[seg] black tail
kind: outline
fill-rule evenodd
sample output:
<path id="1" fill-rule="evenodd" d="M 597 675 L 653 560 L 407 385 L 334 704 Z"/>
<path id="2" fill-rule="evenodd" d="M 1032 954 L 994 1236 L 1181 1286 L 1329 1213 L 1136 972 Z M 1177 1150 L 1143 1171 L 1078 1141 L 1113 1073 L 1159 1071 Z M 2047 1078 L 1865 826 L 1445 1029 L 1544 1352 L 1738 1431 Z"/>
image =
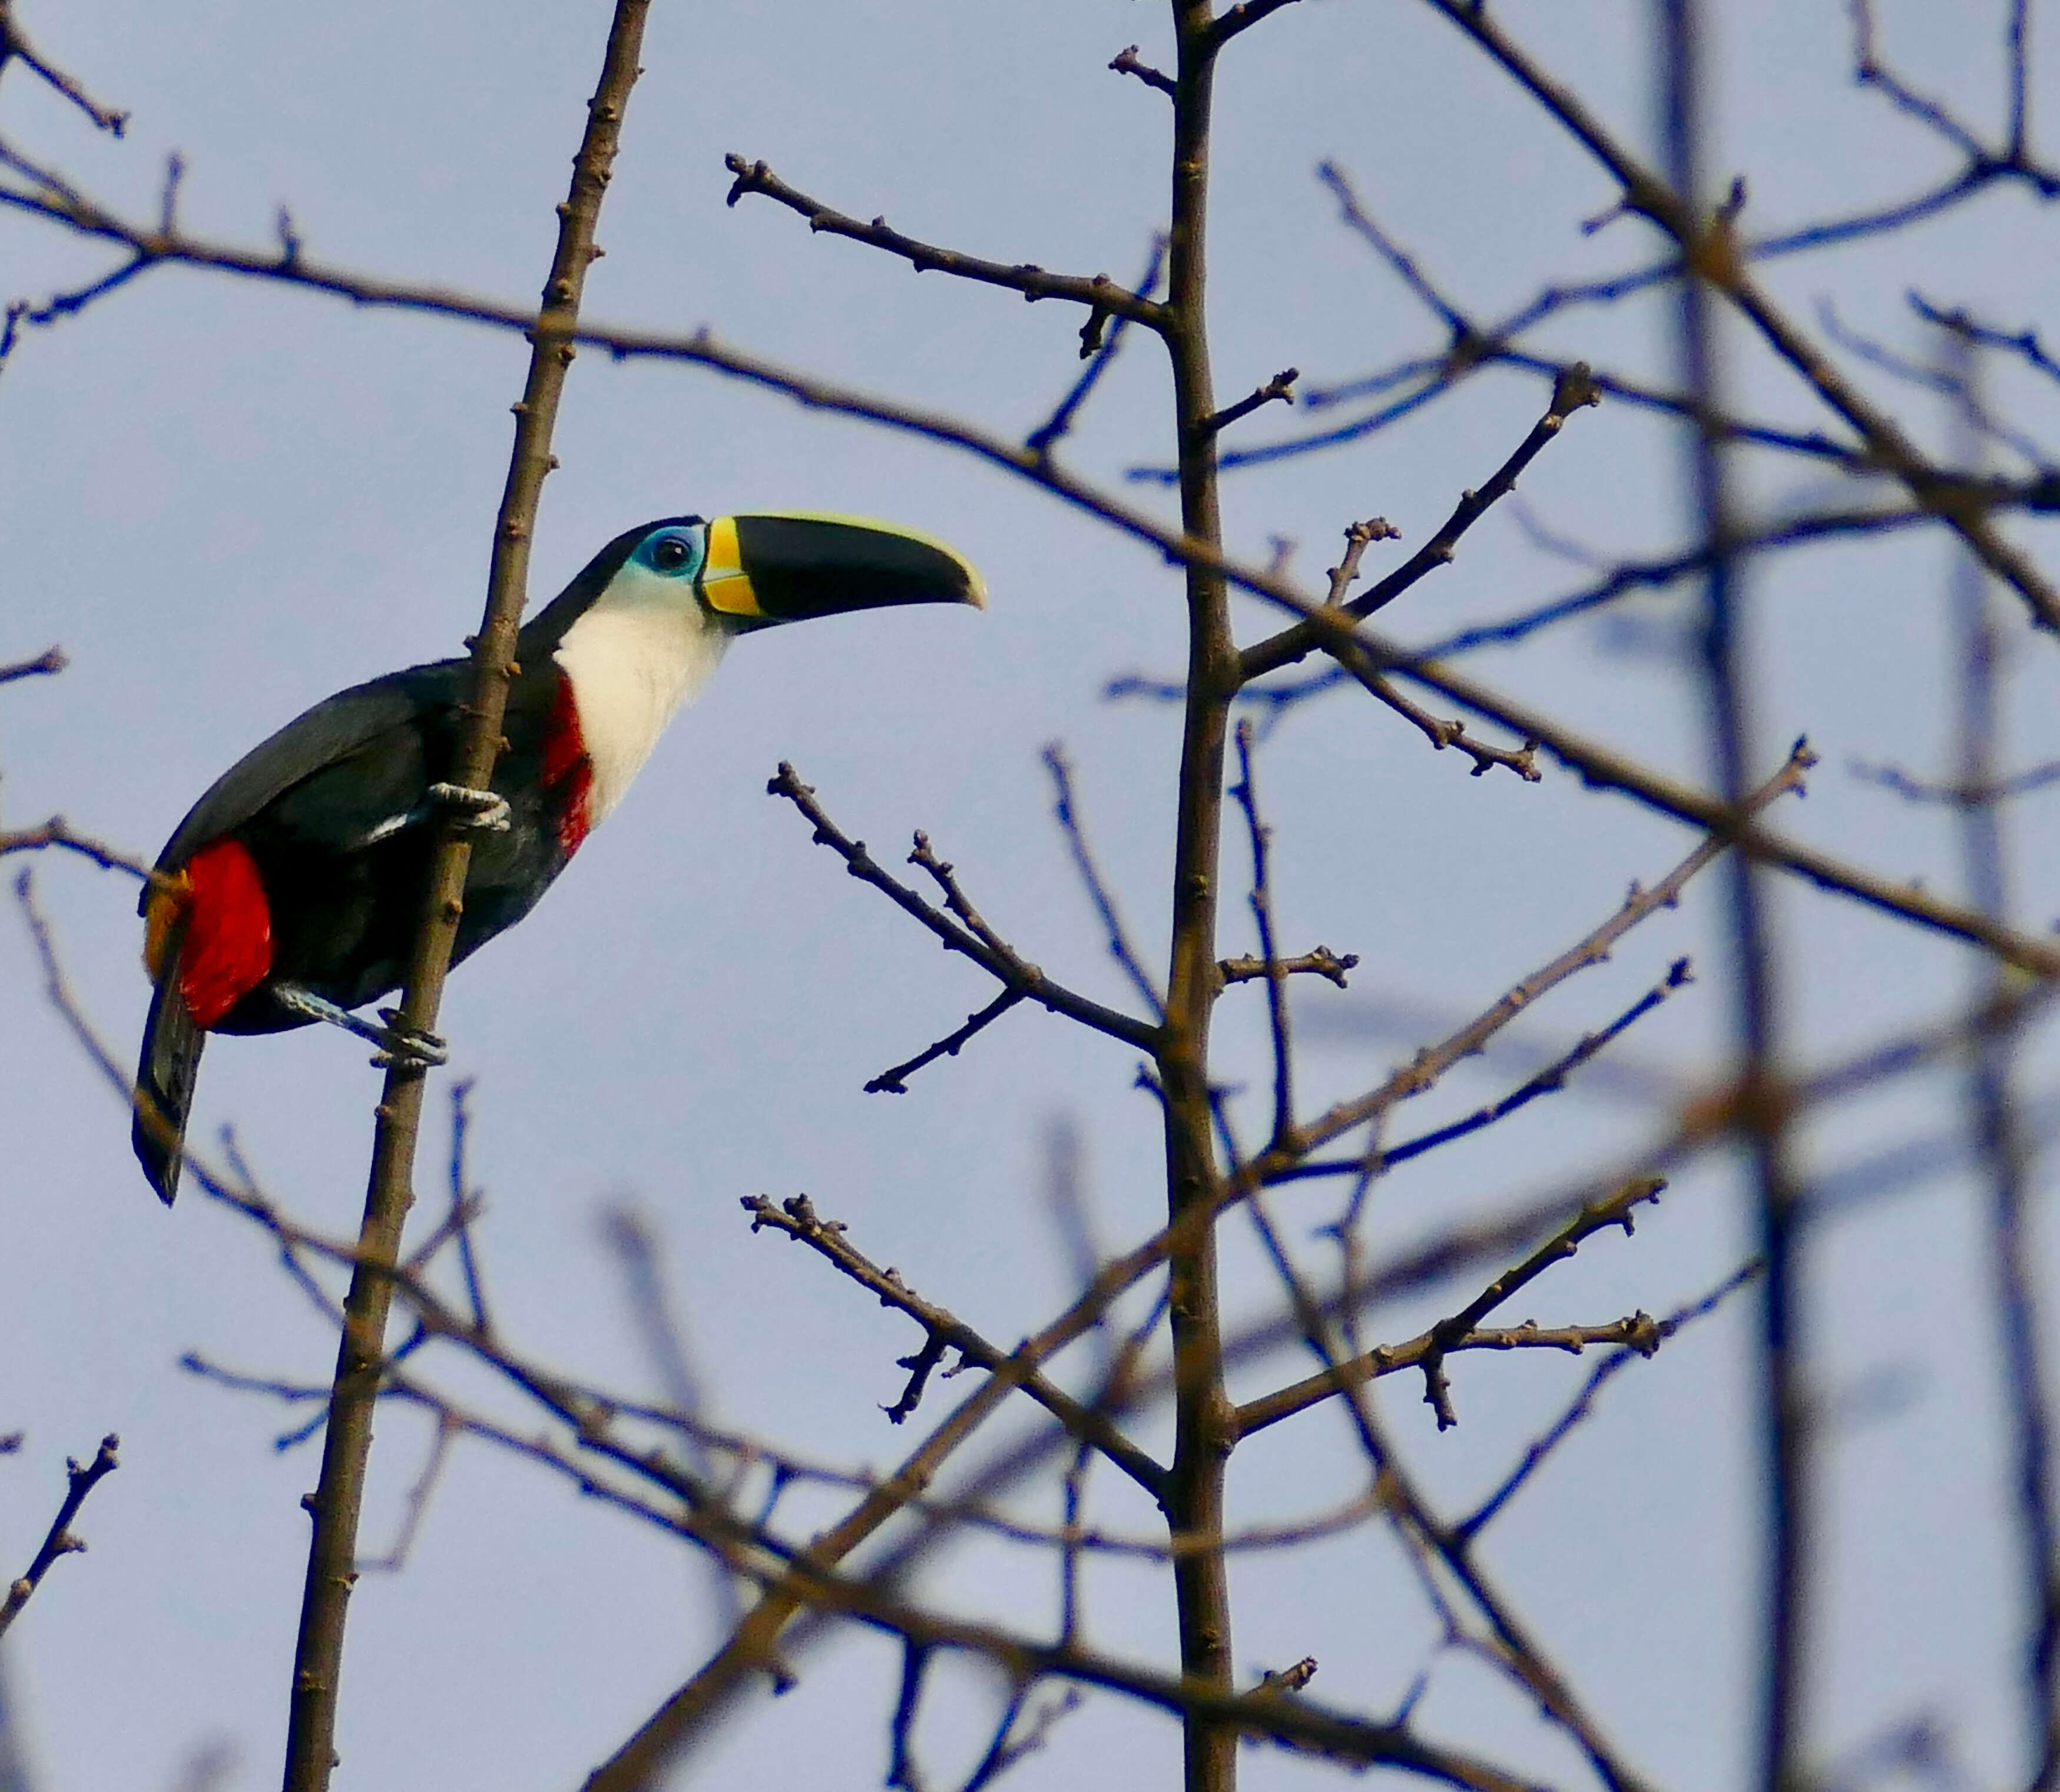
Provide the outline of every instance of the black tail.
<path id="1" fill-rule="evenodd" d="M 180 1177 L 185 1134 L 205 1040 L 181 992 L 179 972 L 184 927 L 178 927 L 166 942 L 146 1024 L 137 1076 L 131 1144 L 148 1179 L 166 1205 L 174 1203 Z"/>

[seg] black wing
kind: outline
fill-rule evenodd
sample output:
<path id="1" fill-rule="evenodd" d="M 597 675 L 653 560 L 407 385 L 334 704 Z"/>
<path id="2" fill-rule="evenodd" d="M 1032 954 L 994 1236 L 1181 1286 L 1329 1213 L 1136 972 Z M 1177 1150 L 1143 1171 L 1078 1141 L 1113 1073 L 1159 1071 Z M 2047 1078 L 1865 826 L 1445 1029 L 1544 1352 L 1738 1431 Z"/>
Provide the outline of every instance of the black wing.
<path id="1" fill-rule="evenodd" d="M 463 699 L 469 661 L 452 660 L 410 668 L 341 692 L 311 708 L 246 755 L 202 796 L 176 829 L 156 861 L 159 872 L 177 872 L 200 847 L 247 824 L 283 797 L 314 780 L 324 786 L 318 801 L 290 805 L 321 812 L 325 832 L 370 830 L 419 800 L 425 782 L 422 736 L 446 733 Z M 350 780 L 321 780 L 320 773 L 354 760 Z M 366 752 L 382 736 L 390 736 L 397 752 Z M 369 766 L 390 768 L 392 776 L 364 777 Z M 341 800 L 363 814 L 343 815 L 333 805 Z"/>

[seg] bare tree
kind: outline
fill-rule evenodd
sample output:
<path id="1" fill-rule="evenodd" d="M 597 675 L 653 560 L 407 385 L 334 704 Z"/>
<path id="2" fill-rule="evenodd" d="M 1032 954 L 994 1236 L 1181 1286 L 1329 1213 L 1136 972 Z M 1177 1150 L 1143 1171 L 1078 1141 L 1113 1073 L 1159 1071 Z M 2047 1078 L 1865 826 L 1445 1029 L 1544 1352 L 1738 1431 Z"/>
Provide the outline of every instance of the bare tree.
<path id="1" fill-rule="evenodd" d="M 373 1566 L 400 1567 L 457 1444 L 515 1459 L 711 1564 L 729 1637 L 630 1736 L 593 1738 L 589 1792 L 657 1784 L 727 1714 L 785 1688 L 820 1638 L 854 1626 L 899 1650 L 899 1686 L 883 1720 L 887 1783 L 986 1787 L 1062 1734 L 1088 1698 L 1161 1714 L 1180 1728 L 1188 1792 L 1224 1792 L 1260 1748 L 1487 1790 L 1596 1783 L 1622 1790 L 1699 1782 L 1616 1741 L 1626 1697 L 1564 1641 L 1583 1614 L 1527 1605 L 1525 1554 L 1607 1522 L 1639 1439 L 1611 1431 L 1617 1464 L 1547 1522 L 1534 1515 L 1567 1443 L 1629 1377 L 1665 1379 L 1668 1345 L 1711 1314 L 1757 1312 L 1747 1392 L 1759 1459 L 1733 1491 L 1759 1538 L 1743 1670 L 1755 1681 L 1751 1780 L 1860 1786 L 1897 1774 L 2050 1788 L 2060 1782 L 2060 1610 L 2042 1328 L 2041 1150 L 2051 1104 L 2026 1095 L 2060 958 L 2042 912 L 2012 897 L 2012 824 L 2058 779 L 2045 688 L 2060 597 L 2035 520 L 2060 507 L 2060 473 L 2037 429 L 2060 378 L 2037 325 L 1997 314 L 1926 257 L 1926 232 L 1982 207 L 2060 197 L 2060 172 L 2041 158 L 2030 0 L 1979 28 L 1996 36 L 2003 78 L 1998 123 L 1934 98 L 1904 74 L 1866 0 L 1850 8 L 1851 75 L 1950 166 L 1919 192 L 1763 231 L 1717 144 L 1711 25 L 1692 0 L 1640 16 L 1654 146 L 1619 126 L 1583 82 L 1579 49 L 1481 6 L 1429 0 L 1468 55 L 1576 149 L 1608 202 L 1583 227 L 1627 247 L 1603 279 L 1549 275 L 1514 305 L 1470 303 L 1439 269 L 1447 244 L 1405 246 L 1339 163 L 1319 174 L 1343 232 L 1413 298 L 1434 339 L 1311 391 L 1294 367 L 1218 389 L 1209 304 L 1217 78 L 1306 11 L 1286 0 L 1173 0 L 1159 46 L 1120 48 L 1107 65 L 1160 114 L 1171 192 L 1141 277 L 989 259 L 863 214 L 888 196 L 809 191 L 836 170 L 778 171 L 747 153 L 726 158 L 730 205 L 782 209 L 916 270 L 1068 308 L 1079 320 L 1079 376 L 1027 432 L 876 395 L 705 330 L 597 325 L 581 313 L 582 281 L 638 70 L 646 0 L 617 0 L 539 309 L 324 261 L 283 213 L 274 242 L 221 241 L 188 229 L 180 163 L 154 217 L 135 217 L 0 135 L 0 205 L 112 257 L 91 279 L 11 303 L 0 356 L 173 267 L 526 335 L 531 345 L 483 620 L 459 781 L 490 774 L 561 392 L 577 349 L 682 364 L 998 469 L 1095 526 L 1155 549 L 1178 583 L 1184 656 L 1176 666 L 1108 669 L 1111 699 L 1169 705 L 1179 717 L 1177 766 L 1151 788 L 1172 844 L 1149 897 L 1120 886 L 1092 820 L 1098 791 L 1050 748 L 1057 835 L 1088 900 L 1116 987 L 1046 967 L 1034 923 L 1000 920 L 1013 893 L 904 813 L 867 819 L 909 830 L 911 848 L 876 854 L 828 780 L 783 760 L 767 787 L 814 844 L 985 982 L 984 1002 L 929 1044 L 894 1040 L 868 1085 L 883 1095 L 944 1077 L 961 1053 L 1006 1052 L 1008 1016 L 1037 1009 L 1118 1048 L 1159 1129 L 1163 1211 L 1113 1246 L 1062 1132 L 1048 1175 L 1075 1290 L 1019 1342 L 905 1278 L 832 1215 L 835 1195 L 739 1194 L 749 1228 L 795 1243 L 852 1290 L 913 1324 L 888 1420 L 928 1427 L 884 1474 L 757 1427 L 717 1423 L 703 1404 L 653 1233 L 632 1212 L 609 1231 L 657 1398 L 591 1378 L 528 1346 L 477 1255 L 461 1085 L 442 1216 L 405 1242 L 427 1073 L 407 1062 L 385 1072 L 365 1218 L 353 1238 L 299 1216 L 230 1143 L 189 1172 L 255 1228 L 342 1339 L 326 1384 L 194 1357 L 189 1367 L 225 1386 L 305 1406 L 324 1439 L 292 1677 L 285 1785 L 329 1783 L 351 1586 Z M 1850 1415 L 1841 1406 L 1829 1316 L 1842 1299 L 1816 1240 L 1926 1177 L 1979 1188 L 1986 1359 L 1955 1399 L 1988 1400 L 2024 1613 L 1992 1670 L 2013 1678 L 2017 1734 L 2006 1747 L 1929 1709 L 1843 1751 L 1821 1702 L 1846 1642 L 1833 1620 L 1826 1514 Z M 1371 944 L 1297 934 L 1287 891 L 1333 876 L 1336 840 L 1280 820 L 1269 747 L 1372 719 L 1483 859 L 1492 823 L 1466 820 L 1455 775 L 1551 804 L 1570 860 L 1615 850 L 1602 812 L 1627 803 L 1687 829 L 1671 853 L 1611 868 L 1628 893 L 1509 981 L 1477 940 L 1442 968 L 1470 995 L 1415 1051 L 1342 1085 L 1307 1044 Z M 1898 762 L 1834 768 L 1844 817 L 1950 811 L 1936 863 L 1868 851 L 1872 822 L 1805 831 L 1799 798 L 1818 755 L 1766 736 L 1791 687 L 1837 677 L 1854 643 L 1787 676 L 1754 631 L 1816 549 L 1910 555 L 1946 545 L 1949 656 L 1910 656 L 1957 715 L 1949 770 L 1923 770 L 1924 746 L 1893 712 L 1878 718 Z M 1459 404 L 1485 381 L 1527 394 L 1524 424 L 1456 469 L 1442 518 L 1343 517 L 1338 561 L 1319 586 L 1227 531 L 1224 497 L 1240 469 L 1324 464 Z M 1340 1541 L 1392 1551 L 1411 1580 L 1407 1609 L 1362 1614 L 1400 1700 L 1371 1696 L 1362 1671 L 1324 1698 L 1313 1650 L 1276 1665 L 1240 1653 L 1236 1598 L 1280 1563 Z M 1518 482 L 1544 457 L 1579 458 L 1589 415 L 1629 413 L 1678 459 L 1680 529 L 1662 553 L 1590 546 L 1521 505 Z M 1654 1204 L 1715 1168 L 1743 1194 L 1743 1237 L 1703 1265 L 1689 1298 L 1628 1310 L 1570 1293 L 1566 1267 L 1627 1240 Z M 1678 742 L 1639 746 L 1605 708 L 1553 690 L 1556 645 L 1583 618 L 1663 665 L 1695 712 Z M 1123 356 L 1163 355 L 1166 508 L 1076 469 L 1066 451 Z M 1935 940 L 1963 948 L 1958 996 L 1826 1049 L 1802 1016 L 1837 1004 L 1850 974 L 1814 940 L 1873 920 L 1864 976 L 1910 977 Z M 1715 916 L 1716 972 L 1667 949 L 1631 974 L 1627 1000 L 1506 1072 L 1532 1011 L 1699 898 Z M 1649 1017 L 1702 1004 L 1722 1041 L 1693 1084 L 1665 1083 L 1635 1137 L 1546 1098 L 1642 1067 Z M 1571 587 L 1391 633 L 1464 576 L 1472 532 L 1512 513 Z M 1515 1441 L 1463 1494 L 1436 1453 L 1491 1383 L 1475 1357 L 1585 1359 L 1561 1387 L 1511 1378 Z M 425 1412 L 433 1443 L 383 1560 L 360 1535 L 373 1416 L 383 1406 Z M 1352 1450 L 1343 1497 L 1312 1503 L 1297 1486 L 1233 1495 L 1260 1435 L 1337 1414 Z M 469 834 L 454 816 L 440 845 L 401 1008 L 405 1022 L 435 1025 L 464 888 Z M 1830 1129 L 1860 1104 L 1950 1081 L 1958 1114 L 1942 1147 L 1929 1136 L 1841 1159 Z M 1432 1212 L 1406 1203 L 1420 1158 L 1537 1125 L 1491 1197 Z M 1795 268 L 1863 286 L 1920 277 L 1907 298 L 1915 349 L 1792 299 Z M 121 1056 L 102 1041 L 26 872 L 18 892 L 56 1012 L 125 1096 Z M 1096 1636 L 1098 1589 L 1148 1577 L 1164 1613 L 1155 1656 Z M 1000 1687 L 993 1718 L 948 1777 L 929 1763 L 968 1658 Z M 1053 1622 L 951 1570 L 969 1551 L 1005 1547 L 1049 1575 Z M 18 64 L 99 127 L 122 125 L 0 10 L 0 66 Z M 138 860 L 54 819 L 0 834 L 0 852 L 66 852 L 146 880 Z M 1299 792 L 1339 832 L 1382 824 L 1351 791 Z M 1426 868 L 1383 892 L 1391 904 L 1440 901 Z M 62 669 L 58 653 L 0 672 L 0 681 Z M 1513 1513 L 1531 1511 L 1521 1548 L 1498 1551 Z"/>

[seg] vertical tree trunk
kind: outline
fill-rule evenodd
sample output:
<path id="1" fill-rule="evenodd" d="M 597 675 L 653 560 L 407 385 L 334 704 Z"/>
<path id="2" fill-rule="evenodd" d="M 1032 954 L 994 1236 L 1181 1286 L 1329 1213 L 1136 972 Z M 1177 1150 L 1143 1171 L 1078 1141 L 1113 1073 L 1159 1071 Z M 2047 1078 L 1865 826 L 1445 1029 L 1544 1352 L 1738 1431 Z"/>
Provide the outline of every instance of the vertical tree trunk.
<path id="1" fill-rule="evenodd" d="M 1164 1100 L 1169 1220 L 1190 1219 L 1170 1258 L 1170 1317 L 1176 1380 L 1176 1443 L 1166 1507 L 1172 1533 L 1209 1543 L 1176 1555 L 1174 1570 L 1183 1672 L 1200 1690 L 1228 1694 L 1234 1682 L 1227 1567 L 1221 1545 L 1224 1476 L 1232 1439 L 1232 1411 L 1223 1384 L 1216 1238 L 1208 1216 L 1217 1174 L 1208 1069 L 1211 1013 L 1216 992 L 1217 876 L 1228 713 L 1239 672 L 1223 577 L 1192 565 L 1186 572 L 1189 648 L 1178 812 L 1165 1044 L 1157 1060 Z M 1167 338 L 1176 392 L 1182 526 L 1189 537 L 1217 547 L 1220 537 L 1206 309 L 1206 210 L 1214 50 L 1208 0 L 1174 0 L 1177 47 Z M 1236 1781 L 1236 1733 L 1188 1716 L 1185 1734 L 1186 1792 L 1229 1792 Z"/>
<path id="2" fill-rule="evenodd" d="M 336 1762 L 334 1739 L 344 1637 L 392 1289 L 391 1275 L 412 1199 L 412 1172 L 425 1088 L 425 1072 L 401 1061 L 389 1070 L 379 1106 L 369 1187 L 330 1399 L 319 1487 L 306 1502 L 314 1522 L 292 1678 L 284 1784 L 285 1792 L 324 1792 Z M 515 442 L 496 529 L 485 613 L 473 647 L 474 687 L 451 779 L 467 788 L 486 788 L 499 750 L 505 704 L 525 594 L 529 547 L 541 484 L 554 463 L 549 446 L 585 273 L 596 254 L 593 231 L 619 143 L 621 117 L 636 78 L 648 0 L 617 0 L 600 82 L 592 102 L 567 200 L 558 207 L 558 239 L 537 324 L 523 398 L 516 406 Z M 433 1029 L 463 908 L 470 836 L 456 822 L 446 824 L 433 858 L 401 1009 L 402 1025 L 423 1032 Z"/>

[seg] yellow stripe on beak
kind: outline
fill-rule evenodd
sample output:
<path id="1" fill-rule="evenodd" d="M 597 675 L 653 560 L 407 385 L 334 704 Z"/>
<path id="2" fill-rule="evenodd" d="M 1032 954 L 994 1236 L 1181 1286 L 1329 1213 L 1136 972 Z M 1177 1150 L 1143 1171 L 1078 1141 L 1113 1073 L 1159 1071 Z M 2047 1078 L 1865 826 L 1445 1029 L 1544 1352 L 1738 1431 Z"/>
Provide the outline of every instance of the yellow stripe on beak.
<path id="1" fill-rule="evenodd" d="M 713 609 L 724 614 L 752 619 L 766 619 L 742 561 L 736 518 L 726 516 L 714 521 L 709 528 L 705 559 L 700 581 L 702 595 Z"/>

